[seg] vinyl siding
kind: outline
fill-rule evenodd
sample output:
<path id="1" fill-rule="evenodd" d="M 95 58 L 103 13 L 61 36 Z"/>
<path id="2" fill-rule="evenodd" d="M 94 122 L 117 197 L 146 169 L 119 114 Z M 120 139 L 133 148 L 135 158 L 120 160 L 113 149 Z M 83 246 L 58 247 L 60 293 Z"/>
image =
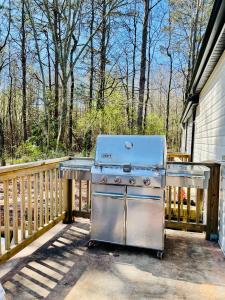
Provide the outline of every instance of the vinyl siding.
<path id="1" fill-rule="evenodd" d="M 194 154 L 194 161 L 215 160 L 221 160 L 222 156 L 225 155 L 225 50 L 214 70 L 206 84 L 200 93 L 199 104 L 197 108 L 195 124 Z"/>
<path id="2" fill-rule="evenodd" d="M 194 161 L 216 160 L 221 161 L 223 155 L 225 155 L 225 50 L 214 70 L 200 94 L 199 103 L 196 113 L 194 147 Z M 219 214 L 219 242 L 224 254 L 225 252 L 225 165 L 221 168 Z"/>

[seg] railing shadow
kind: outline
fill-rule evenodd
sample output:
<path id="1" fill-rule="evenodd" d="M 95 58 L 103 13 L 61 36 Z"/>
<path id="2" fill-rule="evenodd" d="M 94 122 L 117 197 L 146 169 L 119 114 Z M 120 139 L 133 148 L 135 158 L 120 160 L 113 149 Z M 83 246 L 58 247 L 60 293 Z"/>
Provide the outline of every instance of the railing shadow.
<path id="1" fill-rule="evenodd" d="M 63 293 L 67 293 L 68 291 L 75 283 L 86 268 L 88 264 L 88 259 L 80 259 L 81 256 L 88 256 L 86 247 L 89 237 L 89 226 L 88 221 L 84 223 L 80 222 L 68 226 L 64 229 L 52 239 L 27 258 L 22 259 L 18 266 L 3 277 L 1 281 L 6 292 L 8 299 L 54 299 L 54 295 L 58 298 L 64 299 Z M 75 264 L 77 269 L 75 273 L 74 270 Z M 60 288 L 64 286 L 64 290 Z M 59 296 L 61 293 L 62 297 Z"/>

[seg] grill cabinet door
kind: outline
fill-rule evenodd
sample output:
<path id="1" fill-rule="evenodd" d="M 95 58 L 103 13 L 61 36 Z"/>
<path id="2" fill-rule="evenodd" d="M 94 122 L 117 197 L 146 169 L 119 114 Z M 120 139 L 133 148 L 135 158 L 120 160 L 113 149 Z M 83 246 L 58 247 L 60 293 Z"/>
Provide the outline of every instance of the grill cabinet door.
<path id="1" fill-rule="evenodd" d="M 156 191 L 153 195 L 154 189 L 142 189 L 143 191 L 140 190 L 137 187 L 130 191 L 128 187 L 127 201 L 126 199 L 127 209 L 126 232 L 126 244 L 132 246 L 161 250 L 165 249 L 164 248 L 164 213 L 163 192 L 162 190 Z"/>
<path id="2" fill-rule="evenodd" d="M 112 243 L 125 244 L 125 187 L 115 187 L 118 189 L 111 190 L 108 187 L 107 190 L 102 191 L 95 188 L 92 194 L 92 212 L 91 221 L 92 219 L 91 228 L 91 239 L 94 240 L 110 242 Z"/>

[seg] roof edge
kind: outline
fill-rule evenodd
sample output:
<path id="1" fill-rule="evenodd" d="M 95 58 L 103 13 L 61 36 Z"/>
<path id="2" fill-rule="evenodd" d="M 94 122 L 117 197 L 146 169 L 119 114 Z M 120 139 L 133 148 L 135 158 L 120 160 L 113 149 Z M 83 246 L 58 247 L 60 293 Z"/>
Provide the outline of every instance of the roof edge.
<path id="1" fill-rule="evenodd" d="M 201 46 L 199 54 L 195 65 L 193 74 L 190 85 L 188 91 L 188 96 L 193 95 L 196 93 L 196 89 L 199 81 L 206 67 L 213 50 L 220 35 L 221 31 L 223 28 L 225 20 L 225 0 L 216 0 L 213 7 L 208 24 L 206 30 Z"/>

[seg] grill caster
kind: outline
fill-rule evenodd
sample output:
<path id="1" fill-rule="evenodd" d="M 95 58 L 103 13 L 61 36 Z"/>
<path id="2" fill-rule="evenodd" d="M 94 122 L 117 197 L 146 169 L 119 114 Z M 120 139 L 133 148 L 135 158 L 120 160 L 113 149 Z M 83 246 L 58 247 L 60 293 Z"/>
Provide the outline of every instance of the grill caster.
<path id="1" fill-rule="evenodd" d="M 162 260 L 164 253 L 164 251 L 157 251 L 157 258 L 161 260 Z"/>
<path id="2" fill-rule="evenodd" d="M 91 240 L 90 240 L 87 245 L 88 249 L 91 249 L 95 247 L 96 243 L 95 241 Z"/>

